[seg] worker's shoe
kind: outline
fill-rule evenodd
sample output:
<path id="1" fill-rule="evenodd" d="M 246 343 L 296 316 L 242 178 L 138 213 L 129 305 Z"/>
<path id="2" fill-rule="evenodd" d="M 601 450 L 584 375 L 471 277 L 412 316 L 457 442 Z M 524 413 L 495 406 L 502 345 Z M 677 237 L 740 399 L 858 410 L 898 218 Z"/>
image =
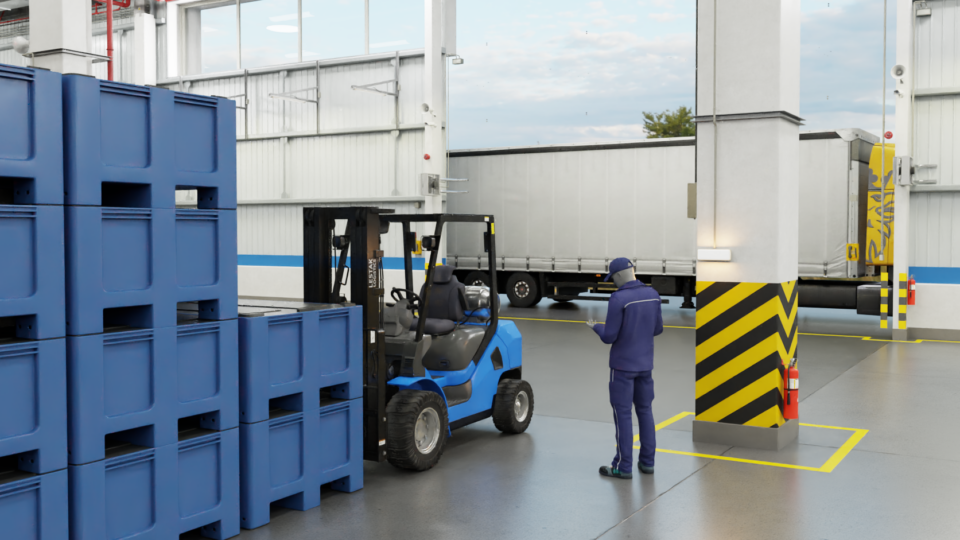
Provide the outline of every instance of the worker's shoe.
<path id="1" fill-rule="evenodd" d="M 623 472 L 618 469 L 613 468 L 609 466 L 603 466 L 599 468 L 599 473 L 603 476 L 624 479 L 632 479 L 632 473 L 628 472 Z"/>
<path id="2" fill-rule="evenodd" d="M 638 467 L 642 474 L 653 474 L 654 472 L 654 467 L 648 467 L 638 462 Z"/>

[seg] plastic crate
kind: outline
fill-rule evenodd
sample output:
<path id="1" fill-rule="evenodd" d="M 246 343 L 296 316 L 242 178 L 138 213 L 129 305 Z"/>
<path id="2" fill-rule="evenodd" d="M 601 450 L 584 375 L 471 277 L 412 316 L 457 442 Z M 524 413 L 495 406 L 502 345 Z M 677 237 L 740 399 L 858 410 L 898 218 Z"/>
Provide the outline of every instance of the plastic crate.
<path id="1" fill-rule="evenodd" d="M 353 492 L 363 488 L 363 455 L 362 451 L 363 429 L 363 419 L 362 398 L 346 401 L 334 401 L 327 403 L 322 402 L 318 414 L 320 444 L 319 449 L 319 484 L 331 484 L 332 488 L 339 491 Z"/>
<path id="2" fill-rule="evenodd" d="M 15 336 L 25 339 L 44 339 L 61 338 L 65 336 L 64 238 L 64 211 L 62 206 L 36 206 L 0 205 L 0 258 L 3 262 L 0 266 L 0 318 L 13 318 L 10 322 L 15 323 Z M 0 76 L 0 89 L 3 80 Z"/>
<path id="3" fill-rule="evenodd" d="M 219 321 L 194 320 L 181 322 L 176 329 L 176 345 L 177 355 L 175 413 L 177 419 L 213 412 L 219 413 L 215 428 L 221 431 L 239 426 L 239 402 L 237 320 Z"/>
<path id="4" fill-rule="evenodd" d="M 32 473 L 47 473 L 67 468 L 67 421 L 65 339 L 34 341 L 0 341 L 0 457 L 16 457 L 20 470 Z"/>
<path id="5" fill-rule="evenodd" d="M 176 395 L 177 357 L 177 327 L 124 331 L 67 338 L 67 361 L 69 410 L 69 463 L 80 465 L 104 459 L 105 438 L 109 435 L 145 447 L 158 447 L 175 443 L 177 430 L 172 398 Z"/>
<path id="6" fill-rule="evenodd" d="M 241 526 L 246 529 L 254 529 L 270 522 L 270 504 L 301 511 L 317 507 L 320 503 L 319 452 L 320 445 L 318 411 L 314 410 L 305 412 L 275 411 L 269 420 L 253 424 L 240 424 L 240 460 Z"/>
<path id="7" fill-rule="evenodd" d="M 135 537 L 139 540 L 169 540 L 176 537 L 176 522 L 178 499 L 178 445 L 173 444 L 157 448 L 147 448 L 131 445 L 111 448 L 107 459 L 84 465 L 70 465 L 69 471 L 70 540 L 111 540 Z"/>
<path id="8" fill-rule="evenodd" d="M 176 211 L 175 253 L 176 259 L 176 302 L 196 302 L 201 317 L 207 319 L 233 319 L 237 317 L 238 272 L 237 267 L 237 221 L 236 210 L 191 210 L 181 209 Z"/>
<path id="9" fill-rule="evenodd" d="M 227 431 L 213 432 L 202 430 L 187 433 L 181 432 L 178 447 L 178 511 L 174 533 L 180 534 L 200 528 L 204 537 L 220 540 L 240 535 L 239 429 L 232 429 Z"/>
<path id="10" fill-rule="evenodd" d="M 61 74 L 53 72 L 0 64 L 0 116 L 3 120 L 3 127 L 0 131 L 0 204 L 16 203 L 23 204 L 62 205 L 64 200 L 63 132 Z"/>
<path id="11" fill-rule="evenodd" d="M 66 469 L 42 475 L 21 474 L 11 471 L 0 473 L 0 538 L 12 540 L 67 540 L 69 532 L 68 521 L 68 473 Z"/>
<path id="12" fill-rule="evenodd" d="M 84 207 L 66 207 L 66 290 L 67 304 L 66 327 L 68 335 L 85 335 L 103 333 L 105 318 L 108 326 L 126 326 L 142 328 L 171 327 L 176 324 L 176 300 L 172 289 L 176 268 L 174 239 L 175 215 L 173 209 L 151 209 Z"/>
<path id="13" fill-rule="evenodd" d="M 257 302 L 243 301 L 240 310 L 239 328 L 240 340 L 240 422 L 253 423 L 263 421 L 269 417 L 270 400 L 296 394 L 300 395 L 303 405 L 295 410 L 304 411 L 319 408 L 320 389 L 328 389 L 334 399 L 353 399 L 362 397 L 362 310 L 359 306 L 350 307 L 328 304 L 308 304 L 296 302 Z"/>
<path id="14" fill-rule="evenodd" d="M 113 82 L 75 75 L 65 75 L 63 79 L 63 97 L 66 205 L 129 206 L 174 209 L 176 189 L 198 189 L 198 208 L 236 208 L 236 171 L 235 104 L 232 100 L 180 93 L 165 89 Z"/>

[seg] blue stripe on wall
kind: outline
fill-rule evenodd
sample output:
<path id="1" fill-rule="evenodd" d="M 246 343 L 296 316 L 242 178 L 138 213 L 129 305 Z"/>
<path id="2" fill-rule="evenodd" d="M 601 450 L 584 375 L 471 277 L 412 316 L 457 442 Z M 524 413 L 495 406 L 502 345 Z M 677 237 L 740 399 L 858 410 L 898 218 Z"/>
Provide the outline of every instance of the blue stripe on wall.
<path id="1" fill-rule="evenodd" d="M 303 256 L 275 255 L 244 255 L 242 254 L 238 256 L 238 265 L 243 266 L 293 267 L 303 267 Z M 404 259 L 401 257 L 383 257 L 384 270 L 404 270 Z M 413 258 L 413 265 L 414 269 L 420 269 L 424 267 L 425 263 L 425 258 Z M 334 258 L 333 266 L 337 265 L 338 258 Z M 348 258 L 346 267 L 350 267 L 350 262 Z"/>
<path id="2" fill-rule="evenodd" d="M 941 284 L 960 284 L 960 268 L 956 267 L 910 267 L 909 272 L 918 283 Z"/>

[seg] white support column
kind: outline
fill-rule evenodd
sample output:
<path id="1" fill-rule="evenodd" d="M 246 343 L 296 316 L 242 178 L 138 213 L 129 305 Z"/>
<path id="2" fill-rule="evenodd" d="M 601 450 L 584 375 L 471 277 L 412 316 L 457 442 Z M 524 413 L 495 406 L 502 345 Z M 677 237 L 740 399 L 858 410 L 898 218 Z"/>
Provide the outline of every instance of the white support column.
<path id="1" fill-rule="evenodd" d="M 34 58 L 32 65 L 62 73 L 91 74 L 91 58 L 68 52 L 58 52 L 54 54 L 42 54 L 47 51 L 60 50 L 88 53 L 91 51 L 91 28 L 92 10 L 91 3 L 74 0 L 31 0 L 30 5 L 30 52 L 41 55 Z"/>
<path id="2" fill-rule="evenodd" d="M 133 70 L 132 83 L 140 85 L 155 85 L 157 81 L 157 48 L 156 21 L 152 14 L 143 12 L 141 7 L 134 13 L 133 54 Z"/>
<path id="3" fill-rule="evenodd" d="M 905 67 L 903 76 L 894 79 L 897 92 L 896 102 L 896 156 L 907 158 L 913 155 L 912 142 L 913 137 L 912 98 L 914 87 L 914 67 L 913 63 L 914 39 L 914 4 L 912 0 L 897 0 L 897 46 L 896 63 Z M 894 189 L 893 274 L 894 285 L 891 292 L 893 312 L 892 322 L 894 340 L 908 340 L 908 320 L 901 321 L 901 311 L 906 314 L 906 299 L 900 296 L 901 282 L 909 279 L 910 225 L 910 186 L 896 185 Z M 906 178 L 910 179 L 910 172 L 906 171 Z"/>
<path id="4" fill-rule="evenodd" d="M 443 55 L 441 51 L 442 43 L 442 31 L 441 0 L 425 0 L 425 56 L 424 79 L 424 105 L 427 110 L 422 112 L 425 125 L 424 146 L 425 173 L 436 174 L 446 178 L 446 152 L 443 126 L 446 114 Z M 442 213 L 442 194 L 426 196 L 424 213 Z"/>
<path id="5" fill-rule="evenodd" d="M 694 441 L 778 450 L 798 437 L 798 421 L 784 419 L 782 369 L 795 357 L 798 257 L 800 0 L 698 0 L 697 99 L 697 241 L 698 249 L 697 276 L 696 418 L 693 428 Z"/>

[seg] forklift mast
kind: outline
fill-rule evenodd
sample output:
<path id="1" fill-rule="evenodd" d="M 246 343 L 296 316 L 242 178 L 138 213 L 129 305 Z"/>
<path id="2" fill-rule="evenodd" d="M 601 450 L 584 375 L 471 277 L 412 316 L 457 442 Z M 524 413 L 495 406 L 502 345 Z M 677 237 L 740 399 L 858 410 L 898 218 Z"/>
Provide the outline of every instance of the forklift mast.
<path id="1" fill-rule="evenodd" d="M 304 301 L 314 303 L 343 303 L 347 300 L 340 294 L 345 272 L 349 272 L 350 301 L 363 307 L 363 442 L 363 455 L 365 460 L 380 462 L 386 460 L 386 404 L 387 370 L 383 324 L 384 295 L 383 254 L 380 243 L 381 235 L 390 224 L 380 218 L 394 210 L 368 207 L 331 208 L 309 207 L 304 209 L 303 239 L 304 243 Z M 336 236 L 336 220 L 347 220 L 345 235 Z M 338 252 L 336 277 L 332 276 L 334 249 Z M 349 269 L 345 267 L 348 250 L 350 259 Z"/>

